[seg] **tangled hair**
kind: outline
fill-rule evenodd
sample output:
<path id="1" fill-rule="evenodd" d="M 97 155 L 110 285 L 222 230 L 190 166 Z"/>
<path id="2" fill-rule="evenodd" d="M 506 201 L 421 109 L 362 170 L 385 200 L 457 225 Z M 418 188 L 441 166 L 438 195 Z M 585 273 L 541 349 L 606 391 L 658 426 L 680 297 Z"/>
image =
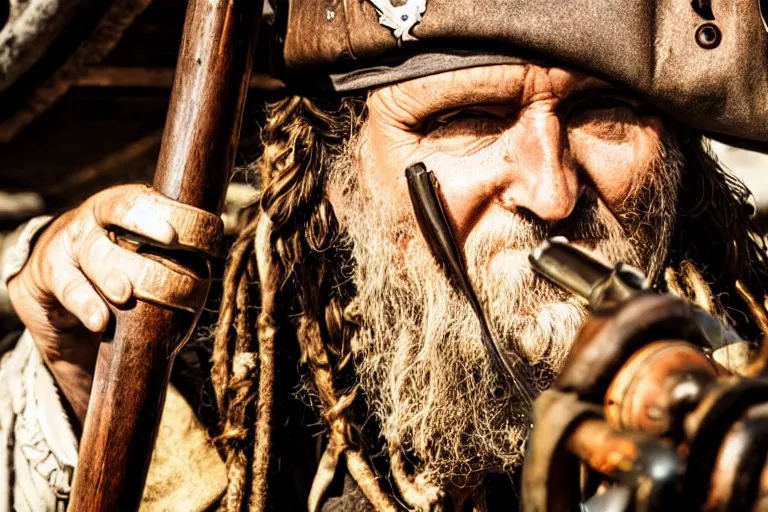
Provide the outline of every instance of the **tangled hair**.
<path id="1" fill-rule="evenodd" d="M 266 506 L 272 417 L 275 344 L 281 326 L 290 325 L 300 346 L 301 360 L 309 366 L 313 385 L 329 435 L 327 448 L 321 459 L 319 472 L 310 491 L 310 510 L 318 510 L 341 454 L 345 457 L 346 467 L 368 499 L 379 510 L 396 510 L 392 500 L 383 490 L 357 442 L 345 412 L 355 399 L 355 389 L 337 389 L 335 373 L 349 363 L 348 341 L 354 328 L 344 310 L 349 294 L 348 269 L 339 267 L 344 249 L 335 245 L 339 229 L 324 191 L 324 165 L 354 134 L 364 112 L 364 101 L 350 97 L 335 105 L 323 107 L 307 98 L 291 97 L 270 105 L 263 134 L 264 150 L 258 165 L 262 186 L 260 206 L 250 210 L 251 217 L 231 251 L 224 279 L 224 292 L 214 345 L 212 378 L 222 419 L 222 433 L 218 439 L 225 452 L 229 483 L 223 506 L 228 511 L 241 511 L 247 502 L 250 510 L 264 510 Z M 254 280 L 254 253 L 261 296 L 261 309 L 258 320 L 257 344 L 253 342 L 248 306 L 248 287 Z M 246 412 L 256 401 L 255 414 Z"/>
<path id="2" fill-rule="evenodd" d="M 657 283 L 659 288 L 681 296 L 695 303 L 709 313 L 726 321 L 746 340 L 755 341 L 765 333 L 765 306 L 768 272 L 765 239 L 752 220 L 753 208 L 749 202 L 751 194 L 742 181 L 722 168 L 713 157 L 707 141 L 698 133 L 679 126 L 675 132 L 687 167 L 680 184 L 678 215 L 665 272 L 665 283 Z"/>
<path id="3" fill-rule="evenodd" d="M 229 511 L 266 509 L 271 451 L 271 428 L 274 416 L 275 341 L 296 338 L 325 426 L 328 441 L 309 495 L 309 510 L 318 511 L 342 454 L 348 471 L 376 510 L 396 510 L 395 498 L 380 484 L 349 408 L 355 400 L 355 384 L 341 377 L 352 358 L 348 343 L 355 329 L 351 257 L 340 236 L 340 227 L 325 193 L 328 165 L 355 137 L 366 115 L 364 97 L 319 101 L 299 96 L 286 98 L 268 106 L 266 125 L 262 131 L 264 153 L 257 163 L 262 189 L 260 202 L 247 210 L 247 221 L 232 249 L 224 279 L 224 291 L 214 344 L 212 377 L 220 413 L 222 431 L 218 441 L 226 459 L 229 483 L 222 507 Z M 679 213 L 662 282 L 657 287 L 685 297 L 711 313 L 727 319 L 746 339 L 755 340 L 763 330 L 766 271 L 765 246 L 750 219 L 747 203 L 749 193 L 743 184 L 723 170 L 710 155 L 700 134 L 679 127 L 674 132 L 687 163 L 679 192 Z M 405 473 L 398 455 L 392 454 L 390 471 L 407 503 L 419 503 L 422 490 Z"/>

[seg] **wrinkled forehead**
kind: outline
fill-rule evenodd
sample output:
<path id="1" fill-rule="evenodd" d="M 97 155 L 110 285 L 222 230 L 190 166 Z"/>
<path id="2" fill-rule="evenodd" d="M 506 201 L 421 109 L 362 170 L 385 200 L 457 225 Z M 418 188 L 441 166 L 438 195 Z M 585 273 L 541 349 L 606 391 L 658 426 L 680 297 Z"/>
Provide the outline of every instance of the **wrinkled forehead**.
<path id="1" fill-rule="evenodd" d="M 497 103 L 513 101 L 523 105 L 542 99 L 560 99 L 586 90 L 601 89 L 621 90 L 601 79 L 574 69 L 549 65 L 541 62 L 522 61 L 518 63 L 495 64 L 445 71 L 395 83 L 375 90 L 373 94 L 382 93 L 396 94 L 406 97 L 418 97 L 424 102 L 429 102 L 433 98 L 439 98 L 440 103 Z"/>
<path id="2" fill-rule="evenodd" d="M 551 110 L 574 98 L 587 97 L 595 93 L 631 98 L 632 103 L 642 103 L 636 96 L 587 73 L 569 68 L 548 65 L 540 61 L 521 61 L 515 63 L 493 64 L 445 71 L 383 86 L 370 92 L 368 96 L 368 107 L 377 111 L 382 110 L 404 127 L 417 128 L 422 120 L 439 113 L 446 113 L 467 106 L 502 106 L 508 113 L 519 111 L 535 104 L 542 105 L 547 104 Z"/>
<path id="3" fill-rule="evenodd" d="M 499 83 L 488 83 L 487 79 L 496 77 L 481 70 L 492 68 L 506 68 L 511 81 L 505 91 L 522 86 L 528 70 L 534 68 L 550 70 L 553 79 L 563 81 L 567 79 L 569 87 L 573 82 L 588 80 L 604 83 L 591 75 L 571 67 L 565 67 L 544 59 L 495 52 L 489 49 L 476 47 L 460 49 L 436 49 L 405 55 L 397 55 L 373 65 L 332 73 L 329 78 L 334 90 L 341 93 L 375 89 L 388 86 L 409 83 L 423 84 L 424 87 L 442 87 L 445 83 L 449 88 L 451 77 L 458 77 L 462 82 L 454 84 L 481 88 L 498 87 Z"/>

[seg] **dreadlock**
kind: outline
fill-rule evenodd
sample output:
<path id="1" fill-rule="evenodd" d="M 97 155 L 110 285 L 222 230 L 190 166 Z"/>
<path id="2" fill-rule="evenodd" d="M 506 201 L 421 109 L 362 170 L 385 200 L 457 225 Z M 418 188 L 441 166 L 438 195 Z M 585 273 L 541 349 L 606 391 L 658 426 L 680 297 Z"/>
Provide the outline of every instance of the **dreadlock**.
<path id="1" fill-rule="evenodd" d="M 353 140 L 366 115 L 364 98 L 356 97 L 324 102 L 297 96 L 280 100 L 268 107 L 266 125 L 262 131 L 264 151 L 257 164 L 262 188 L 260 203 L 247 210 L 248 220 L 230 252 L 218 325 L 215 334 L 212 377 L 221 418 L 221 433 L 217 440 L 225 456 L 230 481 L 222 508 L 231 511 L 266 509 L 271 451 L 271 425 L 274 418 L 275 340 L 296 337 L 325 425 L 328 442 L 309 494 L 309 510 L 318 511 L 342 455 L 351 476 L 376 510 L 396 510 L 395 498 L 381 486 L 349 412 L 356 395 L 354 386 L 343 386 L 339 375 L 350 360 L 349 340 L 356 329 L 349 248 L 339 241 L 340 229 L 324 191 L 328 162 Z M 722 169 L 710 155 L 700 134 L 680 128 L 675 132 L 687 165 L 680 187 L 678 217 L 662 282 L 655 285 L 692 301 L 711 313 L 728 319 L 746 339 L 754 340 L 766 330 L 765 285 L 768 281 L 765 248 L 746 207 L 749 194 L 744 185 Z M 403 499 L 416 508 L 436 503 L 436 490 L 410 477 L 396 447 L 390 446 L 391 472 Z M 252 327 L 255 310 L 258 314 L 255 338 Z"/>
<path id="2" fill-rule="evenodd" d="M 263 132 L 264 151 L 257 165 L 262 185 L 260 205 L 233 246 L 224 278 L 221 310 L 214 343 L 212 378 L 222 419 L 222 432 L 218 439 L 225 452 L 229 483 L 223 507 L 229 511 L 241 511 L 247 502 L 251 510 L 264 510 L 266 506 L 273 396 L 275 340 L 286 323 L 275 318 L 291 309 L 291 295 L 299 296 L 298 318 L 290 323 L 301 348 L 301 360 L 309 366 L 313 384 L 329 434 L 329 442 L 319 464 L 325 471 L 316 478 L 310 493 L 310 510 L 317 510 L 332 479 L 340 456 L 344 455 L 348 470 L 370 502 L 379 510 L 396 510 L 393 502 L 382 489 L 369 462 L 354 439 L 346 411 L 355 398 L 355 388 L 339 391 L 335 384 L 335 370 L 343 368 L 349 360 L 347 346 L 353 327 L 345 318 L 346 299 L 341 291 L 339 272 L 331 266 L 339 261 L 339 248 L 333 247 L 339 230 L 324 193 L 324 168 L 333 148 L 340 148 L 350 138 L 364 111 L 363 100 L 349 98 L 332 107 L 323 108 L 307 98 L 293 97 L 279 101 L 268 108 L 268 120 Z M 256 345 L 252 339 L 248 317 L 248 288 L 255 280 L 253 261 L 254 254 L 261 296 Z M 246 411 L 258 401 L 254 414 Z"/>
<path id="3" fill-rule="evenodd" d="M 765 307 L 768 272 L 765 239 L 752 220 L 753 209 L 749 202 L 751 194 L 744 183 L 722 168 L 713 157 L 707 142 L 701 135 L 686 128 L 678 127 L 676 135 L 686 166 L 679 190 L 677 225 L 673 235 L 663 283 L 657 283 L 659 287 L 691 301 L 709 313 L 724 320 L 735 328 L 744 339 L 754 341 L 766 335 Z"/>

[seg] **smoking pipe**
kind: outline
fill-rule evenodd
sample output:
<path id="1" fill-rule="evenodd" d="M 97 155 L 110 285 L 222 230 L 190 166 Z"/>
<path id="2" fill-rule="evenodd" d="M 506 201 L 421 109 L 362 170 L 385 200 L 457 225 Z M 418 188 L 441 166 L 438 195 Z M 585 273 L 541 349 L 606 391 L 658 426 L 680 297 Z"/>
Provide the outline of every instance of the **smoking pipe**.
<path id="1" fill-rule="evenodd" d="M 483 341 L 487 351 L 497 369 L 510 380 L 527 403 L 531 404 L 535 398 L 536 392 L 531 384 L 531 370 L 527 362 L 515 351 L 505 351 L 491 328 L 487 313 L 482 306 L 467 274 L 463 256 L 456 242 L 452 227 L 446 216 L 439 191 L 439 184 L 433 172 L 428 171 L 423 163 L 417 163 L 407 168 L 405 173 L 408 185 L 410 197 L 418 224 L 431 252 L 455 286 L 461 290 L 471 305 L 483 329 Z"/>

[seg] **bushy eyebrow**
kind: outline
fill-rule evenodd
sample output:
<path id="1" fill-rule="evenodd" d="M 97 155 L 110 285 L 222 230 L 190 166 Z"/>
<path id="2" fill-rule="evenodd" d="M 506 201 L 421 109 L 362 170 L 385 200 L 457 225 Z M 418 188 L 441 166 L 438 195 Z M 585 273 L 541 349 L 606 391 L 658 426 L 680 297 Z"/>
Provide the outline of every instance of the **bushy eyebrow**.
<path id="1" fill-rule="evenodd" d="M 523 66 L 516 70 L 510 70 L 510 77 L 500 88 L 497 82 L 491 83 L 483 79 L 485 75 L 481 70 L 474 70 L 463 76 L 460 85 L 456 81 L 457 74 L 449 74 L 435 75 L 395 85 L 391 94 L 405 98 L 403 109 L 410 120 L 406 124 L 415 128 L 425 120 L 445 112 L 473 105 L 494 105 L 509 104 L 513 108 L 520 105 L 524 91 L 525 72 Z M 582 75 L 568 81 L 559 93 L 564 97 L 579 93 L 587 94 L 588 90 L 594 89 L 620 91 L 603 81 L 593 77 Z"/>

